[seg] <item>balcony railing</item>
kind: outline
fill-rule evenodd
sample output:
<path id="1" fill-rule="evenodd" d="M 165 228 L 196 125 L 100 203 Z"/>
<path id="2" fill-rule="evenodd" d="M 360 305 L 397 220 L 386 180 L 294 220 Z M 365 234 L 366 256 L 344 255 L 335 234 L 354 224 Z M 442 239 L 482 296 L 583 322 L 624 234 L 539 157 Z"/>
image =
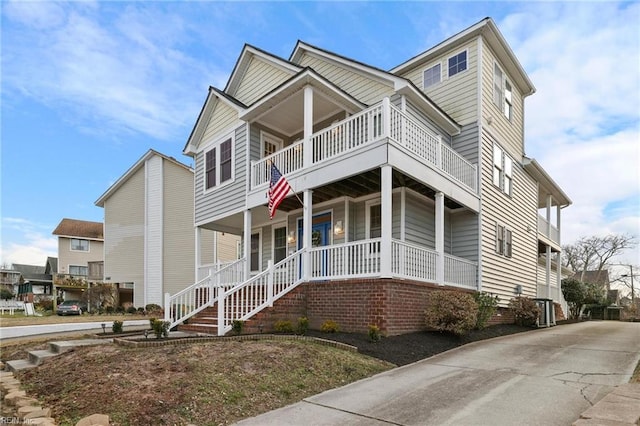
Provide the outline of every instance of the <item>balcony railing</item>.
<path id="1" fill-rule="evenodd" d="M 538 214 L 538 232 L 550 240 L 559 244 L 560 240 L 560 235 L 558 229 L 543 217 Z"/>
<path id="2" fill-rule="evenodd" d="M 312 152 L 309 157 L 311 162 L 308 166 L 323 163 L 386 137 L 431 167 L 437 170 L 471 190 L 477 193 L 477 167 L 465 159 L 442 141 L 441 137 L 435 134 L 385 100 L 363 111 L 313 134 L 310 145 Z M 283 175 L 295 173 L 305 167 L 304 141 L 298 141 L 293 144 L 273 154 L 251 163 L 251 188 L 255 189 L 268 183 L 270 179 L 270 164 L 275 164 Z"/>

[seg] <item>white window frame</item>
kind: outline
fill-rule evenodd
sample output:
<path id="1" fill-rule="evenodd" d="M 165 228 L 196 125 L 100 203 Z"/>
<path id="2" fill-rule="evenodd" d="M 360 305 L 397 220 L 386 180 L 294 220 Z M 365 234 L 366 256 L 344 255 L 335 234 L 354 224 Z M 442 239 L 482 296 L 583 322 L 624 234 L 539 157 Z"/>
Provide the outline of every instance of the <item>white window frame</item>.
<path id="1" fill-rule="evenodd" d="M 513 114 L 513 86 L 502 69 L 497 62 L 494 62 L 493 87 L 493 102 L 507 119 L 511 122 Z"/>
<path id="2" fill-rule="evenodd" d="M 78 265 L 68 265 L 68 267 L 69 275 L 74 276 L 84 276 L 84 277 L 88 276 L 89 271 L 88 270 L 88 266 Z M 85 268 L 86 272 L 86 274 L 74 273 L 70 272 L 72 267 L 77 268 Z"/>
<path id="3" fill-rule="evenodd" d="M 439 61 L 439 63 L 435 64 L 430 67 L 425 69 L 423 72 L 423 89 L 427 89 L 428 88 L 436 85 L 442 82 L 442 65 Z M 434 70 L 437 66 L 439 68 L 437 73 L 438 77 L 437 81 L 434 81 L 427 85 L 427 81 L 425 77 L 427 72 Z"/>
<path id="4" fill-rule="evenodd" d="M 87 253 L 90 252 L 90 240 L 86 239 L 78 238 L 71 238 L 70 241 L 70 251 Z M 73 243 L 75 241 L 80 241 L 78 242 L 86 241 L 87 245 L 87 249 L 85 250 L 79 249 L 75 249 Z"/>
<path id="5" fill-rule="evenodd" d="M 203 166 L 203 188 L 205 193 L 213 191 L 230 184 L 235 181 L 235 166 L 236 162 L 235 155 L 235 133 L 233 132 L 223 137 L 215 140 L 215 142 L 208 145 L 203 149 L 203 158 L 202 162 Z M 231 149 L 231 173 L 230 178 L 221 183 L 221 145 L 229 141 L 230 141 Z M 216 150 L 216 163 L 215 167 L 216 179 L 216 184 L 208 188 L 207 187 L 207 154 L 213 150 Z"/>
<path id="6" fill-rule="evenodd" d="M 496 235 L 495 233 L 496 242 L 495 249 L 497 254 L 511 259 L 513 252 L 513 234 L 512 230 L 508 227 L 500 223 L 496 223 Z"/>
<path id="7" fill-rule="evenodd" d="M 252 252 L 251 251 L 252 247 L 249 247 L 248 252 L 248 259 L 250 271 L 252 273 L 257 273 L 261 271 L 263 263 L 262 254 L 263 256 L 262 243 L 263 240 L 262 235 L 262 229 L 251 230 L 251 236 L 258 234 L 258 269 L 256 270 L 251 269 L 251 256 Z M 251 243 L 251 237 L 250 239 L 250 245 Z"/>
<path id="8" fill-rule="evenodd" d="M 275 254 L 276 247 L 275 244 L 275 231 L 278 229 L 284 229 L 285 235 L 285 242 L 284 247 L 285 251 L 285 255 L 283 259 L 288 256 L 288 248 L 289 244 L 287 240 L 288 236 L 288 230 L 286 222 L 282 222 L 272 225 L 271 240 L 271 247 L 272 259 L 275 265 L 279 260 L 276 259 Z"/>
<path id="9" fill-rule="evenodd" d="M 493 146 L 492 165 L 492 183 L 508 196 L 512 196 L 513 192 L 513 161 L 503 148 L 498 145 L 495 142 Z"/>
<path id="10" fill-rule="evenodd" d="M 469 56 L 468 51 L 467 49 L 463 49 L 455 54 L 450 56 L 446 59 L 446 63 L 447 77 L 451 78 L 464 72 L 468 70 L 469 68 Z M 450 73 L 450 68 L 449 64 L 450 60 L 464 53 L 465 55 L 465 68 L 462 70 L 457 71 L 453 74 Z"/>
<path id="11" fill-rule="evenodd" d="M 371 239 L 371 226 L 371 215 L 370 211 L 372 206 L 373 207 L 379 205 L 381 206 L 381 201 L 379 200 L 370 200 L 372 201 L 367 201 L 365 204 L 365 226 L 366 238 Z M 374 238 L 378 238 L 380 237 L 376 237 Z M 382 228 L 381 231 L 382 233 Z"/>
<path id="12" fill-rule="evenodd" d="M 260 146 L 261 158 L 267 157 L 265 146 L 265 142 L 272 143 L 278 148 L 273 152 L 277 152 L 283 149 L 284 143 L 283 139 L 277 137 L 269 133 L 264 131 L 260 131 Z"/>

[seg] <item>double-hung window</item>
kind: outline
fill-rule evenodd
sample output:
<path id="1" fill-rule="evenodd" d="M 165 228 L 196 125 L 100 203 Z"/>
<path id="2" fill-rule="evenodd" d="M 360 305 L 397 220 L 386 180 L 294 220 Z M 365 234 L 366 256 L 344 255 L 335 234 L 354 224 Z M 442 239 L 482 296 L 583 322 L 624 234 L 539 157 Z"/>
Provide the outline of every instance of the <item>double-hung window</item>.
<path id="1" fill-rule="evenodd" d="M 502 190 L 506 195 L 512 195 L 513 185 L 513 163 L 511 159 L 499 146 L 494 144 L 493 151 L 493 184 Z"/>
<path id="2" fill-rule="evenodd" d="M 229 138 L 215 145 L 205 153 L 205 189 L 210 189 L 224 184 L 233 180 L 233 138 Z"/>
<path id="3" fill-rule="evenodd" d="M 286 227 L 274 228 L 274 238 L 273 242 L 274 246 L 274 254 L 273 258 L 274 264 L 286 258 L 287 252 L 287 240 Z"/>
<path id="4" fill-rule="evenodd" d="M 88 266 L 69 265 L 69 275 L 83 276 L 87 276 L 88 274 Z"/>
<path id="5" fill-rule="evenodd" d="M 252 233 L 250 239 L 250 269 L 253 273 L 260 270 L 260 233 Z"/>
<path id="6" fill-rule="evenodd" d="M 441 64 L 439 63 L 425 70 L 423 76 L 423 87 L 425 89 L 438 83 L 440 83 L 441 79 Z"/>
<path id="7" fill-rule="evenodd" d="M 497 224 L 496 227 L 496 253 L 511 258 L 512 256 L 512 233 L 510 229 L 503 225 Z"/>
<path id="8" fill-rule="evenodd" d="M 467 69 L 467 51 L 465 50 L 453 56 L 448 59 L 448 76 L 451 77 Z"/>
<path id="9" fill-rule="evenodd" d="M 493 102 L 502 112 L 505 117 L 509 120 L 511 120 L 513 111 L 513 91 L 510 83 L 506 78 L 503 72 L 497 64 L 494 64 L 493 93 Z"/>
<path id="10" fill-rule="evenodd" d="M 89 250 L 89 240 L 72 238 L 70 242 L 70 250 L 73 251 L 81 251 L 88 252 Z"/>

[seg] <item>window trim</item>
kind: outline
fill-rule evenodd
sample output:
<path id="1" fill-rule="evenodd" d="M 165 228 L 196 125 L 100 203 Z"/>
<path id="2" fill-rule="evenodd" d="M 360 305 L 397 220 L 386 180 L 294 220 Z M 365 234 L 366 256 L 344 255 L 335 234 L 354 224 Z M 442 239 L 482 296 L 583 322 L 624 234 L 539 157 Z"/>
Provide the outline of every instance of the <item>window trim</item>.
<path id="1" fill-rule="evenodd" d="M 263 253 L 262 246 L 262 229 L 252 230 L 250 237 L 250 244 L 251 244 L 251 239 L 254 235 L 258 235 L 258 247 L 257 251 L 258 257 L 258 269 L 256 270 L 251 269 L 252 264 L 251 263 L 251 256 L 252 254 L 251 249 L 251 245 L 249 248 L 248 252 L 249 260 L 248 258 L 249 264 L 249 268 L 251 273 L 258 273 L 262 271 L 262 264 L 263 266 L 262 257 Z"/>
<path id="2" fill-rule="evenodd" d="M 513 185 L 514 181 L 513 176 L 514 161 L 501 146 L 496 143 L 493 144 L 492 159 L 492 184 L 507 196 L 512 197 L 513 191 Z M 495 163 L 498 158 L 496 156 L 498 150 L 500 153 L 499 164 Z M 498 183 L 496 183 L 496 170 L 497 172 Z M 508 189 L 507 186 L 507 181 L 508 183 Z"/>
<path id="3" fill-rule="evenodd" d="M 289 244 L 287 240 L 288 236 L 288 228 L 286 222 L 282 222 L 272 225 L 271 240 L 271 245 L 272 259 L 274 264 L 278 262 L 282 259 L 278 260 L 277 260 L 275 255 L 276 253 L 276 244 L 275 237 L 276 230 L 280 229 L 284 229 L 284 244 L 285 256 L 282 258 L 286 258 L 288 255 L 288 248 Z M 283 247 L 278 247 L 281 248 Z"/>
<path id="4" fill-rule="evenodd" d="M 433 86 L 440 84 L 442 81 L 442 64 L 443 63 L 439 62 L 423 70 L 422 74 L 423 80 L 423 89 L 426 89 Z M 426 85 L 426 81 L 425 76 L 427 72 L 432 70 L 437 67 L 439 67 L 438 77 L 438 81 L 436 81 L 428 85 Z"/>
<path id="5" fill-rule="evenodd" d="M 69 248 L 70 246 L 70 251 L 75 252 L 89 253 L 90 251 L 90 240 L 81 238 L 70 238 L 70 243 Z M 79 242 L 86 241 L 87 243 L 87 248 L 86 250 L 78 249 L 74 249 L 73 242 L 74 240 L 81 241 Z"/>
<path id="6" fill-rule="evenodd" d="M 495 250 L 497 254 L 503 256 L 507 258 L 512 258 L 513 254 L 513 233 L 511 229 L 505 225 L 504 225 L 496 221 L 495 242 Z"/>
<path id="7" fill-rule="evenodd" d="M 469 68 L 469 58 L 468 49 L 463 49 L 457 53 L 447 57 L 446 62 L 447 78 L 451 78 L 468 70 Z M 458 70 L 452 74 L 450 72 L 451 67 L 450 64 L 450 60 L 459 56 L 464 53 L 465 57 L 464 63 L 465 63 L 464 69 Z M 456 68 L 459 66 L 456 64 Z"/>
<path id="8" fill-rule="evenodd" d="M 381 209 L 381 200 L 370 200 L 365 203 L 365 226 L 366 238 L 370 239 L 373 238 L 380 238 L 378 237 L 371 237 L 371 207 L 377 206 L 379 205 Z M 382 222 L 380 228 L 382 234 Z"/>
<path id="9" fill-rule="evenodd" d="M 203 151 L 203 192 L 207 193 L 216 190 L 232 183 L 235 181 L 235 164 L 236 166 L 235 150 L 236 146 L 235 141 L 235 132 L 231 132 L 223 137 L 217 139 L 213 142 L 204 147 Z M 223 144 L 229 142 L 230 142 L 230 152 L 231 156 L 229 160 L 231 164 L 230 177 L 223 182 L 221 181 L 222 175 L 222 152 L 221 148 Z M 215 163 L 213 167 L 208 170 L 207 166 L 207 156 L 211 151 L 215 151 Z M 213 169 L 215 172 L 215 184 L 209 187 L 208 186 L 208 171 Z"/>
<path id="10" fill-rule="evenodd" d="M 494 61 L 493 82 L 493 102 L 498 108 L 503 116 L 511 123 L 513 116 L 513 85 L 504 71 L 497 62 Z M 500 78 L 497 82 L 497 72 L 500 72 Z M 507 85 L 510 89 L 507 93 Z M 506 110 L 507 105 L 510 107 Z"/>
<path id="11" fill-rule="evenodd" d="M 88 266 L 79 265 L 69 264 L 67 269 L 69 272 L 68 274 L 72 276 L 79 276 L 88 277 L 89 272 L 88 267 Z M 86 270 L 86 274 L 72 273 L 71 270 L 72 267 L 77 268 L 85 268 Z"/>
<path id="12" fill-rule="evenodd" d="M 261 130 L 260 133 L 260 152 L 261 158 L 265 158 L 267 156 L 265 152 L 265 142 L 267 141 L 277 146 L 276 152 L 283 149 L 284 145 L 284 140 L 268 132 Z"/>

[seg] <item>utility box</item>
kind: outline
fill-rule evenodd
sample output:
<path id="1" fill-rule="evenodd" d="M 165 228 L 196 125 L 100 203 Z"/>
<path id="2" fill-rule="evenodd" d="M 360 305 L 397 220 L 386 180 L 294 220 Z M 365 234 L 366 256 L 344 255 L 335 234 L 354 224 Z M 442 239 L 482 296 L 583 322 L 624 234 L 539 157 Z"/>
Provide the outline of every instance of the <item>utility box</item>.
<path id="1" fill-rule="evenodd" d="M 550 327 L 556 325 L 554 304 L 552 299 L 538 298 L 533 299 L 537 304 L 540 311 L 538 319 L 538 327 Z"/>

